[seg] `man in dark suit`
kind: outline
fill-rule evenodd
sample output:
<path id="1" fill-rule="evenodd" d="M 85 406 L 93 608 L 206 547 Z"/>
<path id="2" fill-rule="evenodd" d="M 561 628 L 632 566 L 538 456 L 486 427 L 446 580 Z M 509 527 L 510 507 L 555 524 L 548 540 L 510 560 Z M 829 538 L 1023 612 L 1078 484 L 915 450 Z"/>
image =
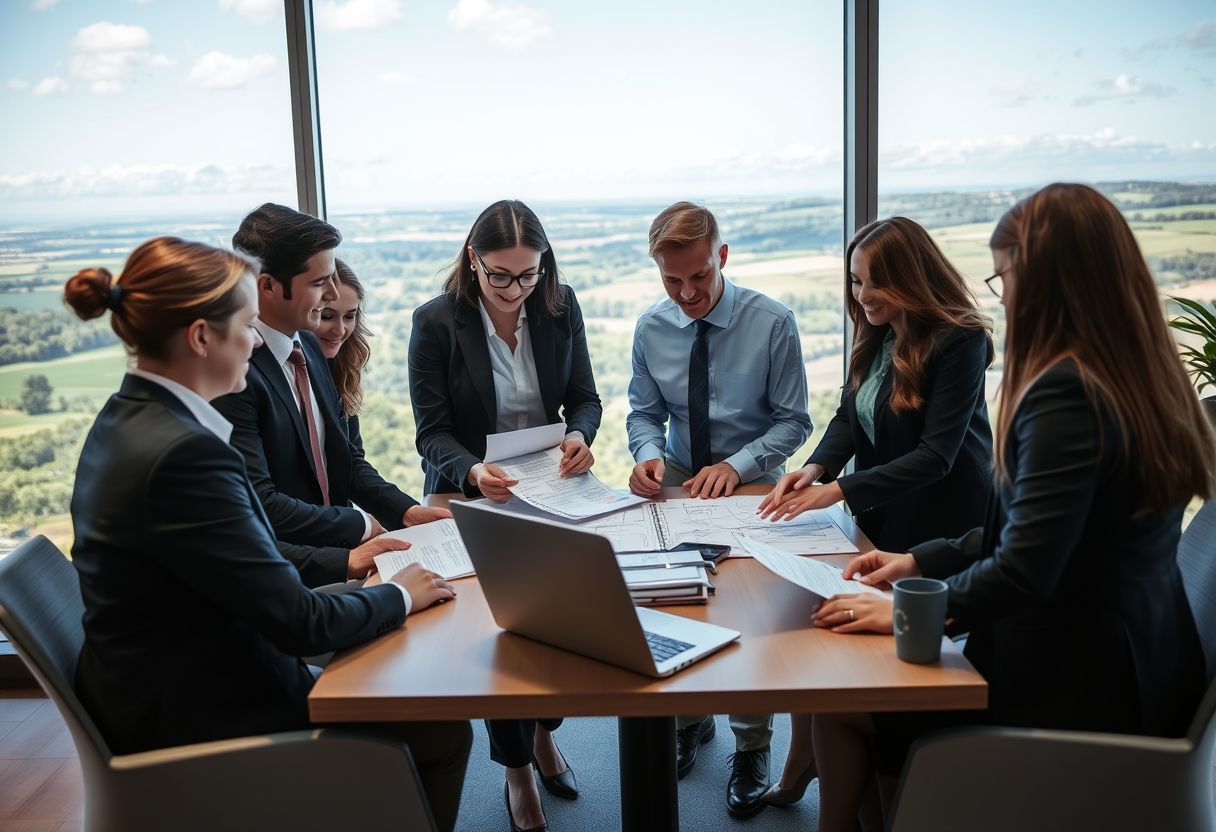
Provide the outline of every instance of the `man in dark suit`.
<path id="1" fill-rule="evenodd" d="M 245 390 L 216 400 L 215 406 L 234 426 L 231 443 L 244 454 L 250 479 L 280 541 L 350 549 L 385 531 L 451 516 L 446 510 L 427 508 L 382 478 L 373 466 L 352 448 L 340 418 L 340 399 L 312 330 L 319 326 L 321 309 L 337 297 L 333 251 L 342 239 L 338 231 L 326 222 L 270 202 L 248 214 L 232 240 L 235 248 L 262 261 L 262 272 L 258 277 L 259 319 L 255 324 L 265 343 L 252 353 Z"/>

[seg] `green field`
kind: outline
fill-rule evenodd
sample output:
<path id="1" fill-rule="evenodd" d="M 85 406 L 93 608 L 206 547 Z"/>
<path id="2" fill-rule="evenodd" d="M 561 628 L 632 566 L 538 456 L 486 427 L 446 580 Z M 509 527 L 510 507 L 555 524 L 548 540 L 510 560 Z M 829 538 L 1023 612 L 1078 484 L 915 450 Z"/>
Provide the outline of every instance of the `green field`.
<path id="1" fill-rule="evenodd" d="M 113 346 L 46 362 L 27 362 L 0 367 L 0 399 L 15 399 L 20 396 L 22 383 L 27 376 L 37 373 L 46 375 L 53 389 L 54 399 L 64 396 L 70 399 L 77 396 L 88 396 L 100 399 L 117 389 L 126 367 L 126 355 L 121 347 Z M 0 421 L 0 427 L 13 427 L 4 424 Z"/>

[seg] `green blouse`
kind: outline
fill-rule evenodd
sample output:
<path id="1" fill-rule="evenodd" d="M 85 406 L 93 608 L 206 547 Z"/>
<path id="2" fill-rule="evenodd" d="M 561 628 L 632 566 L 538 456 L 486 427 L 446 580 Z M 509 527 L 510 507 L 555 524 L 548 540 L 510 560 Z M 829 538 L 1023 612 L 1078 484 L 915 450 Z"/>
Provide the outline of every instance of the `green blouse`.
<path id="1" fill-rule="evenodd" d="M 891 356 L 894 339 L 894 332 L 889 330 L 880 348 L 876 353 L 871 364 L 866 377 L 858 389 L 855 399 L 855 406 L 858 419 L 869 440 L 873 443 L 875 439 L 875 410 L 877 394 L 891 366 Z"/>

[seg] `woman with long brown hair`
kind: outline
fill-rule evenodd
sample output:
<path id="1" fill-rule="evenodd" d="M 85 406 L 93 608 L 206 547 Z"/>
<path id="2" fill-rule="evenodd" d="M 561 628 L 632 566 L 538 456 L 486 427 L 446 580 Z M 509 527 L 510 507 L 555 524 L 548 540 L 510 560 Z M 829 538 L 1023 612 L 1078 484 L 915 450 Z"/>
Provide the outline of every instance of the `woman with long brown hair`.
<path id="1" fill-rule="evenodd" d="M 879 774 L 897 774 L 911 739 L 928 728 L 960 722 L 1180 736 L 1194 712 L 1204 687 L 1204 659 L 1175 558 L 1184 508 L 1193 496 L 1213 497 L 1216 444 L 1167 328 L 1153 280 L 1128 224 L 1110 201 L 1088 186 L 1056 183 L 1019 202 L 998 222 L 990 243 L 1007 315 L 1005 369 L 996 445 L 996 492 L 983 525 L 954 540 L 938 539 L 912 547 L 909 554 L 875 551 L 858 556 L 844 572 L 877 586 L 918 574 L 945 580 L 949 588 L 947 616 L 958 630 L 971 632 L 964 653 L 989 682 L 989 708 L 975 714 L 875 716 Z M 821 772 L 821 829 L 852 829 L 869 775 L 864 750 L 867 718 L 816 720 L 815 744 Z M 880 597 L 838 596 L 822 604 L 813 622 L 838 632 L 892 632 L 892 603 Z"/>
<path id="2" fill-rule="evenodd" d="M 778 521 L 845 500 L 868 537 L 881 548 L 901 551 L 930 537 L 960 535 L 982 521 L 990 485 L 991 435 L 985 400 L 985 372 L 993 357 L 989 322 L 980 312 L 966 282 L 920 225 L 902 216 L 873 222 L 860 230 L 847 249 L 848 311 L 855 333 L 848 378 L 838 411 L 803 468 L 785 475 L 760 505 L 761 515 Z M 815 773 L 811 715 L 792 715 L 792 744 L 782 777 L 765 795 L 765 802 L 782 806 L 799 800 Z M 856 471 L 839 477 L 848 460 L 856 459 Z"/>
<path id="3" fill-rule="evenodd" d="M 362 375 L 371 355 L 369 339 L 372 335 L 365 322 L 364 304 L 366 295 L 364 286 L 350 267 L 340 259 L 335 259 L 335 271 L 338 287 L 338 298 L 325 306 L 321 313 L 321 322 L 315 333 L 336 385 L 341 401 L 341 419 L 355 453 L 363 454 L 359 418 L 364 399 Z"/>

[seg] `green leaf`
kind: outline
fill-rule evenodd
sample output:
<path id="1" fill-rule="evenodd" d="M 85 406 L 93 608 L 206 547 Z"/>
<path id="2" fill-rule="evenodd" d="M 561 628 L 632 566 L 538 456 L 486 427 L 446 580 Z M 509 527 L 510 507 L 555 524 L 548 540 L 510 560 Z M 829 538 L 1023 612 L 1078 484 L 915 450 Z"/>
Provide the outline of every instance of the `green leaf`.
<path id="1" fill-rule="evenodd" d="M 1216 340 L 1216 314 L 1210 311 L 1202 304 L 1191 299 L 1171 296 L 1170 300 L 1177 304 L 1185 310 L 1190 312 L 1190 317 L 1206 328 L 1210 340 Z"/>

